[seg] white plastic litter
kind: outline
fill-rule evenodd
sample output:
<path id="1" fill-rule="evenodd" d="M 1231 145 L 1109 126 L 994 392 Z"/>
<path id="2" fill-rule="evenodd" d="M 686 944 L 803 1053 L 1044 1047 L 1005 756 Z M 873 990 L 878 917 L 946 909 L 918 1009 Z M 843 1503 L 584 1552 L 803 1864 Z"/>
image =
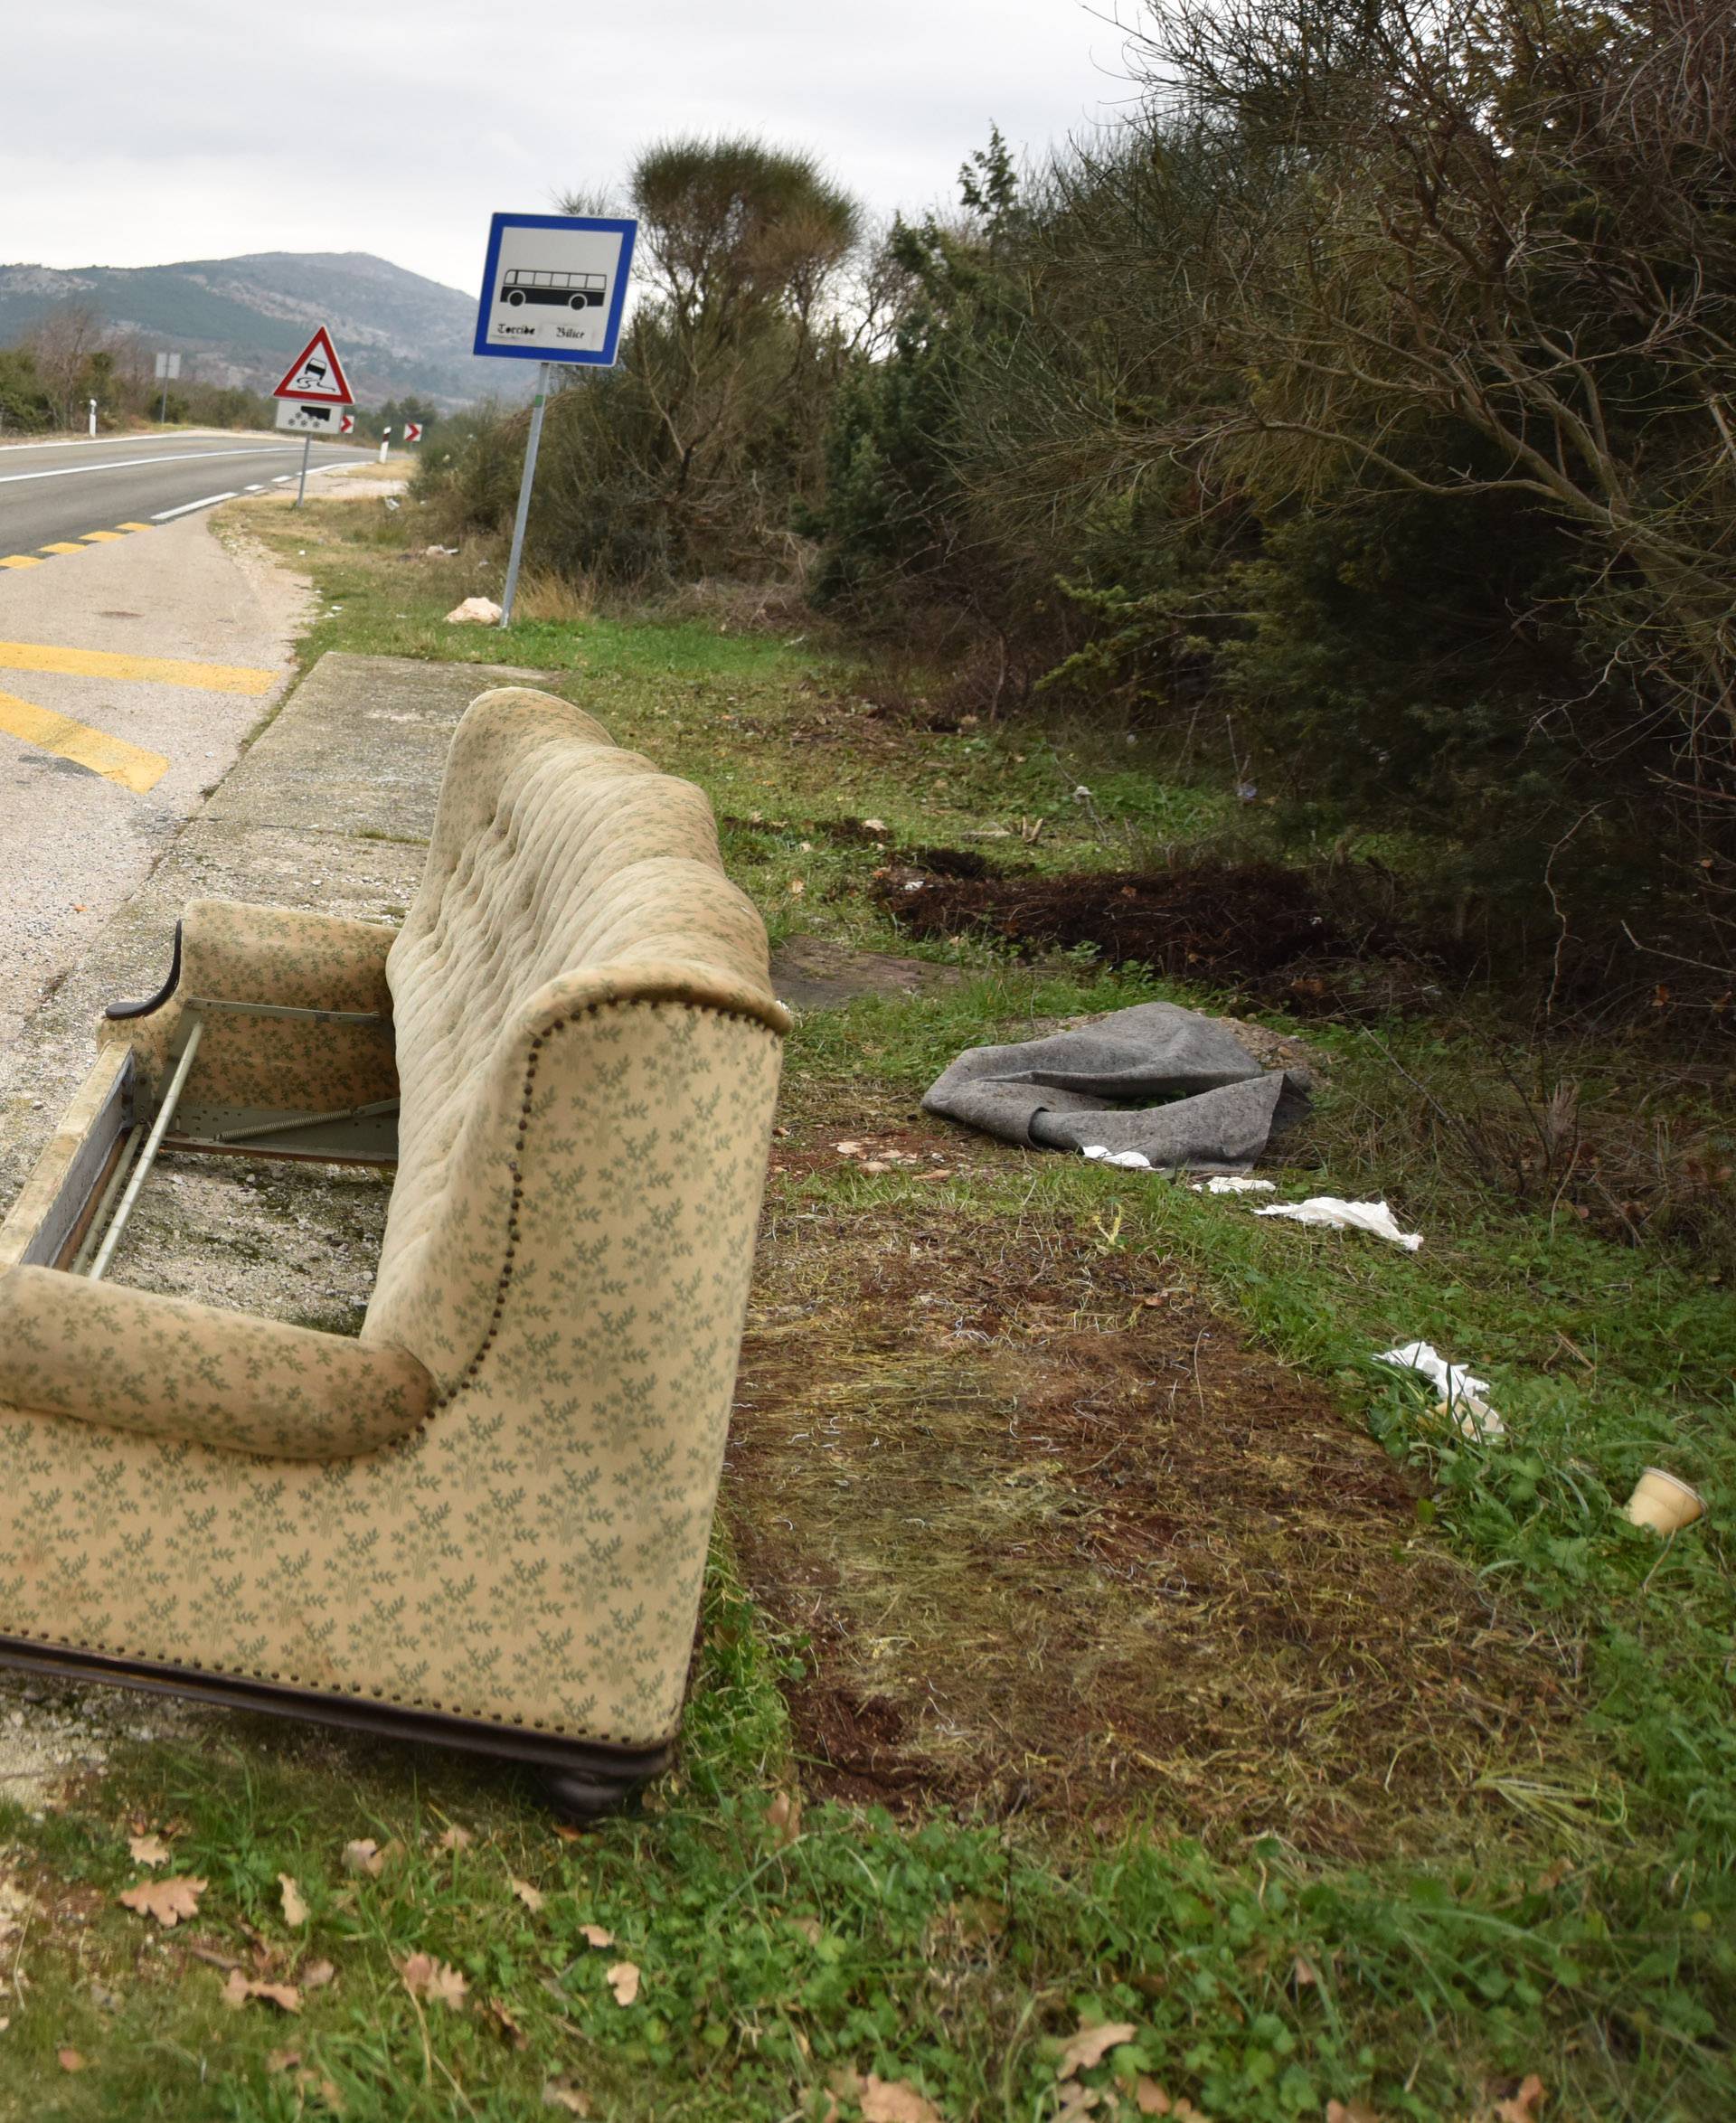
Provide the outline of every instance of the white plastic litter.
<path id="1" fill-rule="evenodd" d="M 1308 1225 L 1367 1231 L 1398 1244 L 1414 1253 L 1423 1243 L 1420 1234 L 1407 1234 L 1401 1230 L 1385 1202 L 1353 1203 L 1332 1197 L 1314 1197 L 1298 1203 L 1270 1205 L 1254 1210 L 1258 1216 L 1284 1218 Z"/>
<path id="2" fill-rule="evenodd" d="M 1213 1195 L 1276 1192 L 1275 1184 L 1269 1180 L 1245 1176 L 1218 1175 L 1203 1182 L 1192 1183 L 1192 1191 L 1207 1193 Z"/>
<path id="3" fill-rule="evenodd" d="M 502 617 L 502 608 L 491 599 L 478 596 L 467 598 L 445 617 L 448 624 L 467 623 L 496 624 Z"/>
<path id="4" fill-rule="evenodd" d="M 1475 1440 L 1505 1435 L 1505 1427 L 1499 1414 L 1481 1397 L 1489 1391 L 1489 1382 L 1444 1360 L 1429 1343 L 1415 1342 L 1377 1354 L 1373 1361 L 1415 1372 L 1430 1382 L 1441 1395 L 1439 1407 L 1451 1417 L 1462 1434 Z"/>
<path id="5" fill-rule="evenodd" d="M 1085 1146 L 1081 1153 L 1086 1158 L 1127 1169 L 1153 1170 L 1150 1160 L 1136 1150 L 1114 1152 L 1102 1146 Z"/>

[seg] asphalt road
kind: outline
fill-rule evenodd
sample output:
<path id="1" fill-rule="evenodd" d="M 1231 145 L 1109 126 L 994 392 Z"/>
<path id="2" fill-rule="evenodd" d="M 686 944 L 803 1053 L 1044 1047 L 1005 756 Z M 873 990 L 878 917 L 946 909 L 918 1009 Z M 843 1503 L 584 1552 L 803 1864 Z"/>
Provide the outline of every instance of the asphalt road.
<path id="1" fill-rule="evenodd" d="M 280 441 L 249 435 L 215 433 L 102 439 L 87 442 L 0 447 L 0 565 L 44 555 L 44 549 L 113 531 L 122 524 L 158 524 L 204 505 L 296 476 L 301 462 L 303 439 L 288 435 Z M 309 467 L 363 462 L 372 451 L 316 441 Z"/>

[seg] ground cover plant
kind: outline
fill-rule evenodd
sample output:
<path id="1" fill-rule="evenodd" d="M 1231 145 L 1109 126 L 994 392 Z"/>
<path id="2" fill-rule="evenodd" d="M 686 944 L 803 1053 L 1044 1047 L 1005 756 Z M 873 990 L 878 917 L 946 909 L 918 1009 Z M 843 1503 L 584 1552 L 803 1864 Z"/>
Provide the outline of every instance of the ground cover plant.
<path id="1" fill-rule="evenodd" d="M 429 557 L 413 507 L 339 500 L 232 516 L 315 578 L 318 611 L 304 646 L 505 662 L 528 670 L 712 796 L 730 862 L 781 945 L 900 955 L 909 987 L 805 1014 L 794 1038 L 684 1753 L 638 1814 L 578 1836 L 558 1831 L 514 1778 L 463 1760 L 193 1712 L 68 1788 L 24 1789 L 5 1819 L 0 2113 L 54 2117 L 915 2118 L 1201 2115 L 1226 2118 L 1711 2118 L 1731 2109 L 1736 1731 L 1730 1707 L 1730 1300 L 1712 1256 L 1667 1231 L 1575 1214 L 1583 1179 L 1530 1191 L 1476 1165 L 1455 1131 L 1502 1080 L 1458 994 L 1367 1014 L 1278 1005 L 1228 959 L 1160 974 L 966 927 L 915 938 L 887 911 L 886 881 L 978 855 L 1030 879 L 1163 871 L 1165 849 L 1250 854 L 1235 792 L 1163 778 L 1140 744 L 1030 718 L 971 722 L 906 665 L 893 675 L 799 621 L 755 631 L 734 601 L 678 618 L 527 618 L 505 635 L 443 624 L 459 596 L 498 585 L 492 548 Z M 1315 1115 L 1272 1169 L 1283 1194 L 1389 1192 L 1423 1250 L 1284 1227 L 1176 1184 L 970 1138 L 920 1114 L 920 1090 L 958 1049 L 1163 994 L 1231 1014 L 1280 1059 L 1306 1051 L 1321 1083 Z M 1370 1355 L 1417 1335 L 1487 1373 L 1509 1436 L 1473 1445 Z M 1633 1477 L 1654 1460 L 1697 1483 L 1711 1516 L 1665 1549 L 1618 1514 Z M 1617 1112 L 1636 1061 L 1610 1043 L 1579 1055 L 1588 1109 Z M 1679 1124 L 1714 1137 L 1716 1086 L 1685 1074 L 1674 1091 Z"/>

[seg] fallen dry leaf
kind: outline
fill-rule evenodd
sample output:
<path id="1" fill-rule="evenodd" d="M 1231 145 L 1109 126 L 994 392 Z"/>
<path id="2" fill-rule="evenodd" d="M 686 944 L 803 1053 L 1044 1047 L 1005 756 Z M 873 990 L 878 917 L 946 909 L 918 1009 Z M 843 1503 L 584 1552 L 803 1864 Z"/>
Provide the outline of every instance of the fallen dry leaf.
<path id="1" fill-rule="evenodd" d="M 300 1980 L 303 1989 L 309 1990 L 325 1987 L 335 1979 L 335 1971 L 333 1964 L 328 1959 L 319 1959 L 305 1965 L 300 1972 Z"/>
<path id="2" fill-rule="evenodd" d="M 544 1896 L 542 1892 L 527 1882 L 513 1877 L 511 1883 L 513 1892 L 532 1913 L 540 1912 L 544 1905 Z"/>
<path id="3" fill-rule="evenodd" d="M 1514 2095 L 1495 2104 L 1495 2114 L 1501 2123 L 1534 2123 L 1533 2110 L 1537 2103 L 1543 2099 L 1545 2090 L 1543 2081 L 1536 2073 L 1526 2076 Z"/>
<path id="4" fill-rule="evenodd" d="M 384 1860 L 377 1842 L 371 1838 L 353 1840 L 344 1845 L 342 1862 L 345 1871 L 377 1878 L 382 1870 Z"/>
<path id="5" fill-rule="evenodd" d="M 298 2050 L 278 2049 L 268 2052 L 267 2062 L 269 2071 L 274 2073 L 282 2073 L 297 2068 L 301 2062 L 301 2053 Z"/>
<path id="6" fill-rule="evenodd" d="M 583 1831 L 571 1824 L 564 1823 L 553 1823 L 553 1831 L 559 1839 L 570 1843 L 582 1840 Z"/>
<path id="7" fill-rule="evenodd" d="M 491 1999 L 485 2002 L 484 2010 L 486 2016 L 493 2021 L 501 2035 L 516 2050 L 523 2050 L 528 2047 L 528 2038 L 518 2022 L 505 2005 L 498 2000 Z"/>
<path id="8" fill-rule="evenodd" d="M 790 895 L 799 897 L 806 893 L 806 882 L 798 878 L 789 882 L 788 890 Z"/>
<path id="9" fill-rule="evenodd" d="M 61 2048 L 57 2053 L 57 2060 L 61 2070 L 70 2072 L 76 2072 L 86 2068 L 87 2062 L 75 2048 Z"/>
<path id="10" fill-rule="evenodd" d="M 791 1926 L 805 1938 L 810 1945 L 817 1945 L 824 1935 L 824 1927 L 819 1920 L 810 1916 L 790 1919 Z"/>
<path id="11" fill-rule="evenodd" d="M 767 1821 L 780 1844 L 787 1846 L 797 1840 L 801 1832 L 802 1806 L 800 1799 L 787 1792 L 780 1791 L 776 1794 L 767 1810 Z"/>
<path id="12" fill-rule="evenodd" d="M 461 2007 L 467 1989 L 467 1981 L 458 1970 L 424 1953 L 410 1955 L 400 1967 L 400 1974 L 405 1988 L 413 1996 L 444 2004 L 454 2008 Z"/>
<path id="13" fill-rule="evenodd" d="M 1109 2050 L 1134 2040 L 1136 2030 L 1132 2024 L 1111 2023 L 1088 2028 L 1083 2026 L 1067 2043 L 1056 2066 L 1057 2080 L 1066 2080 L 1097 2065 Z"/>
<path id="14" fill-rule="evenodd" d="M 288 1874 L 278 1874 L 283 1918 L 291 1927 L 297 1927 L 307 1922 L 309 1912 L 296 1879 Z"/>
<path id="15" fill-rule="evenodd" d="M 558 2109 L 580 2118 L 588 2118 L 592 2114 L 589 2099 L 582 2090 L 564 2079 L 545 2082 L 542 2091 L 542 2105 L 546 2108 Z"/>
<path id="16" fill-rule="evenodd" d="M 920 2090 L 904 2081 L 884 2081 L 871 2072 L 863 2079 L 857 2098 L 864 2123 L 941 2123 L 939 2113 Z"/>
<path id="17" fill-rule="evenodd" d="M 154 1834 L 132 1835 L 129 1839 L 129 1853 L 135 1861 L 147 1865 L 154 1866 L 166 1862 L 171 1854 L 169 1848 Z"/>
<path id="18" fill-rule="evenodd" d="M 862 1156 L 868 1146 L 853 1138 L 835 1142 L 834 1148 L 839 1155 L 848 1157 Z"/>
<path id="19" fill-rule="evenodd" d="M 165 1929 L 197 1914 L 199 1899 L 207 1886 L 206 1881 L 179 1875 L 157 1880 L 146 1880 L 118 1896 L 119 1902 L 138 1913 L 155 1918 Z"/>
<path id="20" fill-rule="evenodd" d="M 436 1847 L 442 1852 L 453 1853 L 470 1847 L 474 1842 L 474 1835 L 463 1827 L 453 1825 L 448 1827 L 438 1839 Z"/>
<path id="21" fill-rule="evenodd" d="M 614 1935 L 605 1929 L 593 1923 L 587 1923 L 580 1927 L 580 1934 L 592 1948 L 605 1948 L 616 1943 Z"/>
<path id="22" fill-rule="evenodd" d="M 641 1972 L 637 1965 L 626 1961 L 612 1964 L 606 1971 L 606 1977 L 614 1994 L 617 2005 L 625 2007 L 633 2005 L 639 1993 Z"/>
<path id="23" fill-rule="evenodd" d="M 293 1985 L 250 1980 L 238 1968 L 231 1972 L 222 1993 L 223 2003 L 231 2009 L 241 2010 L 250 1999 L 260 1999 L 274 2005 L 286 2013 L 297 2014 L 301 2011 L 302 1993 Z"/>
<path id="24" fill-rule="evenodd" d="M 1147 2116 L 1164 2116 L 1170 2113 L 1172 2104 L 1165 2090 L 1147 2075 L 1140 2075 L 1136 2081 L 1134 2090 L 1135 2102 L 1139 2113 Z"/>
<path id="25" fill-rule="evenodd" d="M 1292 1968 L 1292 1984 L 1297 1988 L 1317 1986 L 1319 1979 L 1317 1971 L 1313 1964 L 1305 1957 L 1298 1955 L 1294 1958 Z"/>
<path id="26" fill-rule="evenodd" d="M 1359 2099 L 1344 2104 L 1332 2099 L 1326 2105 L 1326 2123 L 1381 2123 L 1377 2114 L 1370 2106 Z"/>
<path id="27" fill-rule="evenodd" d="M 307 2067 L 296 2071 L 295 2081 L 297 2090 L 305 2099 L 311 2096 L 334 2113 L 341 2116 L 344 2111 L 344 2102 L 335 2083 Z"/>

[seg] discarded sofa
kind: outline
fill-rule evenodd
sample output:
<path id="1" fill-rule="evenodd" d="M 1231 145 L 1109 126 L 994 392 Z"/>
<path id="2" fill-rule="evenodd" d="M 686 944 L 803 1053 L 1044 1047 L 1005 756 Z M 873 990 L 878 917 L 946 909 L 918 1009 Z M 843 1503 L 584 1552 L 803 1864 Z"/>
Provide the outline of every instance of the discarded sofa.
<path id="1" fill-rule="evenodd" d="M 1138 1152 L 1156 1168 L 1228 1175 L 1245 1174 L 1265 1149 L 1272 1132 L 1299 1113 L 1310 1089 L 1306 1071 L 1266 1071 L 1223 1024 L 1177 1005 L 1158 1002 L 1127 1008 L 1035 1041 L 967 1050 L 951 1063 L 923 1097 L 925 1109 L 1023 1146 Z"/>
<path id="2" fill-rule="evenodd" d="M 541 1769 L 553 1802 L 579 1815 L 608 1805 L 666 1764 L 684 1696 L 741 1332 L 787 1017 L 769 988 L 763 925 L 722 870 L 707 799 L 614 743 L 593 718 L 551 696 L 516 688 L 484 694 L 455 732 L 423 883 L 401 930 L 317 915 L 203 901 L 186 909 L 167 986 L 146 1003 L 111 1008 L 94 1069 L 0 1231 L 0 1659 L 516 1758 Z M 397 1164 L 376 1286 L 357 1340 L 149 1294 L 99 1279 L 145 1168 L 160 1147 Z"/>

